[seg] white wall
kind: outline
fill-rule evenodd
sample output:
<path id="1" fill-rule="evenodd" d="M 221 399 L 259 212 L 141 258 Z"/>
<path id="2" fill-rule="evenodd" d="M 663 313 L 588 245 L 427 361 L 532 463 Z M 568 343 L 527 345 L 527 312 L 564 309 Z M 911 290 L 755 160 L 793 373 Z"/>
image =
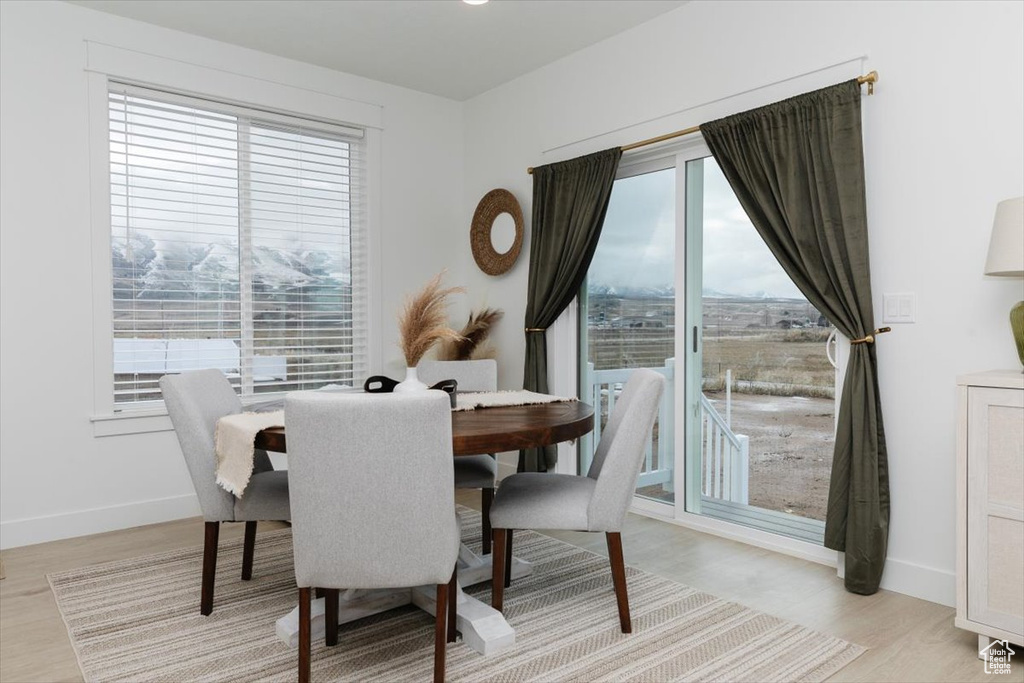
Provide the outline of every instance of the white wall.
<path id="1" fill-rule="evenodd" d="M 892 507 L 889 559 L 882 586 L 953 604 L 955 476 L 954 457 L 954 386 L 957 373 L 1018 365 L 1007 323 L 1009 306 L 1024 295 L 1021 283 L 982 276 L 994 206 L 1001 199 L 1024 194 L 1024 3 L 818 2 L 753 2 L 694 2 L 468 101 L 465 112 L 465 224 L 480 196 L 496 186 L 511 189 L 530 217 L 531 182 L 527 168 L 689 126 L 876 69 L 882 75 L 874 96 L 864 100 L 865 146 L 873 288 L 879 325 L 882 292 L 917 292 L 917 324 L 897 326 L 878 343 L 882 400 L 889 447 Z M 521 386 L 528 243 L 516 268 L 498 279 L 477 271 L 463 238 L 464 279 L 478 298 L 506 309 L 507 321 L 498 334 L 502 387 Z M 841 63 L 845 64 L 763 90 L 747 91 Z"/>
<path id="2" fill-rule="evenodd" d="M 16 546 L 197 514 L 194 492 L 172 431 L 98 438 L 93 436 L 93 337 L 89 159 L 87 105 L 86 40 L 103 43 L 383 106 L 380 234 L 382 243 L 381 348 L 387 371 L 394 376 L 400 366 L 393 318 L 405 294 L 457 259 L 449 248 L 461 219 L 463 133 L 460 103 L 57 2 L 0 2 L 0 116 L 2 123 L 0 178 L 0 447 L 0 547 Z"/>

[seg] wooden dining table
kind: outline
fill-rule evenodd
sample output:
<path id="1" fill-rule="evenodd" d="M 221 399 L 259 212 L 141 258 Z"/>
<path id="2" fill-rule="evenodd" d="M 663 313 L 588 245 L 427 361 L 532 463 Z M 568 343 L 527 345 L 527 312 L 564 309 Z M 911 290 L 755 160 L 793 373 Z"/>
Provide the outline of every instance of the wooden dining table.
<path id="1" fill-rule="evenodd" d="M 477 455 L 481 453 L 499 453 L 554 444 L 578 438 L 594 429 L 594 407 L 576 400 L 524 406 L 508 406 L 452 411 L 452 450 L 455 455 Z M 284 427 L 272 427 L 256 434 L 256 447 L 277 453 L 288 453 L 287 433 Z"/>
<path id="2" fill-rule="evenodd" d="M 552 445 L 578 438 L 593 430 L 594 408 L 586 403 L 573 401 L 519 406 L 492 407 L 452 412 L 453 453 L 455 457 L 485 453 L 495 453 Z M 462 543 L 459 555 L 458 578 L 457 628 L 462 634 L 463 642 L 484 655 L 493 655 L 511 648 L 515 641 L 515 633 L 502 614 L 487 604 L 464 593 L 462 587 L 490 581 L 492 555 L 480 555 Z M 339 596 L 338 623 L 345 623 L 411 603 L 434 615 L 436 607 L 436 593 L 434 585 L 404 589 L 348 590 Z M 274 427 L 259 432 L 254 440 L 257 448 L 280 453 L 287 453 L 286 427 Z M 296 648 L 298 640 L 298 607 L 276 621 L 276 633 L 286 644 Z M 322 637 L 325 630 L 324 599 L 317 599 L 312 606 L 312 638 Z M 529 562 L 513 556 L 510 575 L 513 580 L 528 575 L 533 569 Z"/>

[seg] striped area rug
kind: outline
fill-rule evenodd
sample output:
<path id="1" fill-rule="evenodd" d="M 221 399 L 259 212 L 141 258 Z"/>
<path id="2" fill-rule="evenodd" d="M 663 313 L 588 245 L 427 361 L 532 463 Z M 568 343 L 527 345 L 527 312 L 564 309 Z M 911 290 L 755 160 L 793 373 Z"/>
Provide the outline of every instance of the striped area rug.
<path id="1" fill-rule="evenodd" d="M 505 590 L 505 615 L 516 631 L 516 647 L 498 656 L 483 657 L 459 642 L 448 646 L 447 676 L 449 681 L 823 681 L 857 657 L 862 648 L 627 566 L 634 634 L 620 633 L 608 559 L 535 532 L 516 533 L 516 554 L 534 563 L 534 572 Z M 53 574 L 48 577 L 86 681 L 290 681 L 296 676 L 297 655 L 274 636 L 274 621 L 296 605 L 290 529 L 259 534 L 252 582 L 240 582 L 241 540 L 221 543 L 214 613 L 204 618 L 198 610 L 202 548 L 191 548 Z M 313 681 L 354 681 L 376 683 L 430 680 L 432 670 L 433 618 L 418 609 L 405 607 L 341 626 L 338 647 L 313 642 Z M 462 508 L 464 536 L 470 545 L 479 540 L 479 514 Z M 485 584 L 470 588 L 468 592 L 488 602 L 490 588 Z"/>

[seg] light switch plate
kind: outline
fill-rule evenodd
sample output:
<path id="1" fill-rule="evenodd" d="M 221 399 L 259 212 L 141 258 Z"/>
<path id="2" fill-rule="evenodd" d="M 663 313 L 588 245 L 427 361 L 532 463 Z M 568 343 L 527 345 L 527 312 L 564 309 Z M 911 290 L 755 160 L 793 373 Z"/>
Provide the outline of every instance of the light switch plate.
<path id="1" fill-rule="evenodd" d="M 883 295 L 883 323 L 914 323 L 916 316 L 916 293 L 887 293 Z"/>

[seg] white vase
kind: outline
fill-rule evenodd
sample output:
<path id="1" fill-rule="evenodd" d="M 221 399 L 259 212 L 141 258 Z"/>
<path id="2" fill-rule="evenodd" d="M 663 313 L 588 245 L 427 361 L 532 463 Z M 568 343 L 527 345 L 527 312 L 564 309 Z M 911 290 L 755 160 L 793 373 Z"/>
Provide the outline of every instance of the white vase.
<path id="1" fill-rule="evenodd" d="M 396 385 L 394 389 L 394 393 L 403 393 L 425 391 L 429 388 L 427 385 L 419 380 L 417 376 L 417 367 L 407 367 L 407 372 L 405 380 Z"/>

